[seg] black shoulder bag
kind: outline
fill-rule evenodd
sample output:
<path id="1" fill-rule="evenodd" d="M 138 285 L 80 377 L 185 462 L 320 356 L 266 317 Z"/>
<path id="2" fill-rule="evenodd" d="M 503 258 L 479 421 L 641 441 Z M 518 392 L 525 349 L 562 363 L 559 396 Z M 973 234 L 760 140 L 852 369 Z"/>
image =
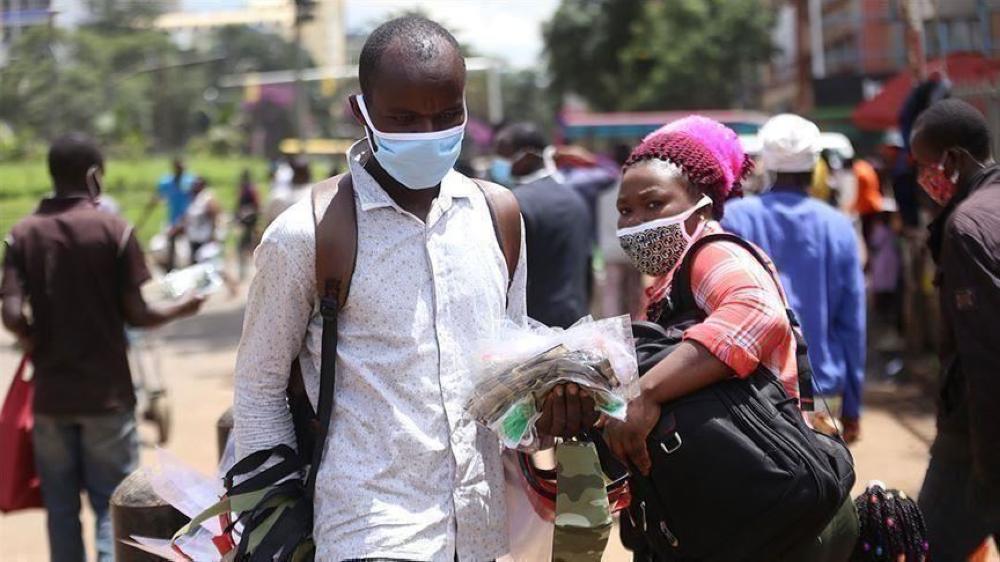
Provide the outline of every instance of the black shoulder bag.
<path id="1" fill-rule="evenodd" d="M 745 379 L 733 377 L 663 405 L 660 419 L 647 441 L 653 467 L 648 478 L 633 470 L 630 482 L 633 499 L 627 515 L 622 517 L 622 541 L 643 561 L 754 562 L 774 559 L 787 550 L 819 534 L 845 501 L 855 480 L 852 458 L 844 442 L 815 432 L 806 425 L 796 399 L 789 396 L 775 375 L 762 366 Z M 636 322 L 633 327 L 641 375 L 664 358 L 682 341 L 684 331 L 707 318 L 694 301 L 689 283 L 694 255 L 707 244 L 724 241 L 740 245 L 766 267 L 766 262 L 755 247 L 735 235 L 721 234 L 702 237 L 690 249 L 675 273 L 673 285 L 656 322 Z M 796 335 L 802 410 L 811 408 L 811 375 L 805 345 L 791 310 L 788 315 Z"/>

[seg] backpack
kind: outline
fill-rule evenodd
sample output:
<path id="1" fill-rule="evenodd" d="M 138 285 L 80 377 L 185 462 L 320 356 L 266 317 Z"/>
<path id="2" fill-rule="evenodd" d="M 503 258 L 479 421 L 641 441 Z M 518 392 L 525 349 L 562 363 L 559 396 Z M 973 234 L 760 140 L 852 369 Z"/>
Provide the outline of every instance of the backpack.
<path id="1" fill-rule="evenodd" d="M 648 477 L 633 469 L 630 482 L 633 501 L 622 521 L 622 542 L 636 553 L 636 561 L 732 562 L 776 559 L 783 552 L 819 535 L 847 498 L 855 479 L 852 456 L 842 440 L 817 433 L 806 425 L 796 399 L 789 396 L 775 374 L 760 366 L 747 379 L 729 378 L 663 405 L 660 419 L 647 440 L 653 468 Z M 641 375 L 680 345 L 685 330 L 707 318 L 695 301 L 689 285 L 693 258 L 702 247 L 722 240 L 740 245 L 767 268 L 767 262 L 753 245 L 731 234 L 708 235 L 694 243 L 675 273 L 673 285 L 658 323 L 637 322 L 633 326 Z M 792 311 L 788 315 L 796 336 L 801 390 L 805 399 L 811 401 L 811 375 L 805 346 Z"/>
<path id="2" fill-rule="evenodd" d="M 333 411 L 336 370 L 338 313 L 346 303 L 356 261 L 358 236 L 353 184 L 350 174 L 346 173 L 313 185 L 311 196 L 315 227 L 316 265 L 316 283 L 322 326 L 319 400 L 315 410 L 307 396 L 298 359 L 291 364 L 287 395 L 296 435 L 297 452 L 285 445 L 253 453 L 235 464 L 224 479 L 229 501 L 222 510 L 253 500 L 252 507 L 240 513 L 239 521 L 244 525 L 243 538 L 236 547 L 235 560 L 312 560 L 314 549 L 312 541 L 312 505 L 317 475 Z M 521 251 L 521 217 L 518 203 L 512 192 L 498 185 L 473 179 L 485 197 L 498 243 L 503 253 L 509 276 L 508 285 L 513 278 Z M 278 462 L 240 483 L 234 483 L 237 478 L 255 472 L 273 459 Z M 300 473 L 303 469 L 307 469 L 305 482 L 288 476 Z"/>

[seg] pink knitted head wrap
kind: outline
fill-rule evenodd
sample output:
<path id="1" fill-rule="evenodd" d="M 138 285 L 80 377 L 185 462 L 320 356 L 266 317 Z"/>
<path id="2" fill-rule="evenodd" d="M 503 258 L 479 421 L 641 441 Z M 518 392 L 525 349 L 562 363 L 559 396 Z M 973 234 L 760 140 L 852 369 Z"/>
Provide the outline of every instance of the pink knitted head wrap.
<path id="1" fill-rule="evenodd" d="M 732 193 L 733 189 L 746 177 L 752 168 L 752 162 L 745 154 L 738 136 L 733 130 L 714 120 L 700 115 L 691 115 L 663 126 L 645 137 L 643 144 L 660 134 L 681 133 L 693 138 L 711 153 L 718 165 L 724 179 L 721 196 L 725 199 L 732 195 L 737 195 L 741 193 Z M 683 163 L 677 163 L 683 167 Z"/>

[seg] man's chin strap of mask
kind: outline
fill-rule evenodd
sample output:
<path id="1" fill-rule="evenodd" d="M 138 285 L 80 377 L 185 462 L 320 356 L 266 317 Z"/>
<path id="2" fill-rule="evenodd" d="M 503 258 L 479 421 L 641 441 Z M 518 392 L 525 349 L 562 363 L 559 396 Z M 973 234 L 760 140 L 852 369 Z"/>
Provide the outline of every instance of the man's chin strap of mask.
<path id="1" fill-rule="evenodd" d="M 543 163 L 543 168 L 529 174 L 522 176 L 512 176 L 512 180 L 516 185 L 521 185 L 533 182 L 550 176 L 558 182 L 562 183 L 563 177 L 556 164 L 555 159 L 556 148 L 553 146 L 547 146 L 540 155 L 536 151 L 528 150 L 522 151 L 517 154 L 510 160 L 512 164 L 517 162 L 526 155 L 534 155 L 542 159 Z"/>

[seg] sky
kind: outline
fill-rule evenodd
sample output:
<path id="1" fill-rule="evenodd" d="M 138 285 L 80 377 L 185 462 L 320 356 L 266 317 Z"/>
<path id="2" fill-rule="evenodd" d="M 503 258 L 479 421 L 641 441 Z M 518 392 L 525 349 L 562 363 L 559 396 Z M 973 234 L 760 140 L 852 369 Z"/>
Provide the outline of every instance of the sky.
<path id="1" fill-rule="evenodd" d="M 412 8 L 420 8 L 431 18 L 445 26 L 455 33 L 460 42 L 470 45 L 476 53 L 501 59 L 516 68 L 535 66 L 539 62 L 543 47 L 541 31 L 543 23 L 549 19 L 558 6 L 560 0 L 346 0 L 344 9 L 347 29 L 351 31 L 366 30 L 385 19 L 388 15 Z"/>

